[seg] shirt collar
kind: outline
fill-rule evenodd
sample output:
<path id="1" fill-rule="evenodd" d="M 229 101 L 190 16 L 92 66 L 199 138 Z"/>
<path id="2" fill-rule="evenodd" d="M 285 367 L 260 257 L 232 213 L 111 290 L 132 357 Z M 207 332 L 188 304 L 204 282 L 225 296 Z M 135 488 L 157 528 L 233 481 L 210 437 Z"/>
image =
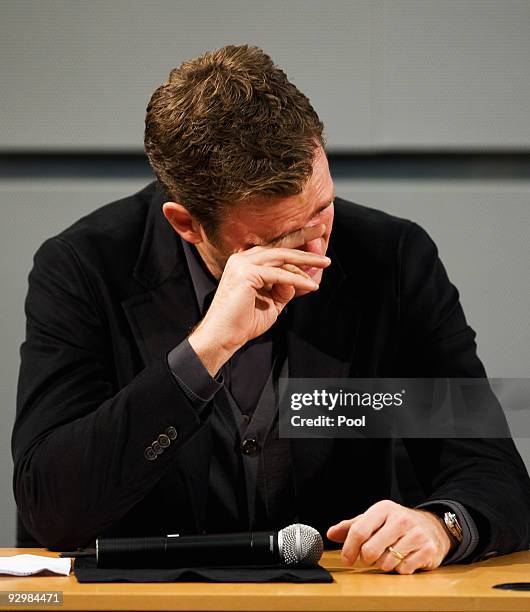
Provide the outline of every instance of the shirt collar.
<path id="1" fill-rule="evenodd" d="M 180 238 L 182 243 L 185 257 L 190 274 L 195 295 L 201 316 L 209 306 L 209 297 L 217 288 L 218 284 L 216 280 L 210 273 L 197 250 L 196 247 L 184 239 Z"/>

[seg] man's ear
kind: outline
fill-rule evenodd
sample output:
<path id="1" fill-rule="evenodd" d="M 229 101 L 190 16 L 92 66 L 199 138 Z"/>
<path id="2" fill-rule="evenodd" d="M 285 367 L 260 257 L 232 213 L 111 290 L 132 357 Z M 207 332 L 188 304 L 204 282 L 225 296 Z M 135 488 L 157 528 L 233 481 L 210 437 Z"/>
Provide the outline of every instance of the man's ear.
<path id="1" fill-rule="evenodd" d="M 182 204 L 174 202 L 165 202 L 162 207 L 163 212 L 166 218 L 175 231 L 185 240 L 193 244 L 197 244 L 203 241 L 203 235 L 199 224 L 191 215 Z"/>

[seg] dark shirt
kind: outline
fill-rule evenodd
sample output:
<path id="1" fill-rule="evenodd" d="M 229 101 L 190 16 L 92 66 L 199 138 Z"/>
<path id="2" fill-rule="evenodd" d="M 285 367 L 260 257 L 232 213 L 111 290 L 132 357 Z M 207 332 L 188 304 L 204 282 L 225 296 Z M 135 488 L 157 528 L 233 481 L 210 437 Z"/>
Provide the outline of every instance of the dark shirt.
<path id="1" fill-rule="evenodd" d="M 208 531 L 215 531 L 240 528 L 248 522 L 249 528 L 282 527 L 296 518 L 292 491 L 289 444 L 278 436 L 278 403 L 276 397 L 280 371 L 287 368 L 285 351 L 281 347 L 281 329 L 284 323 L 281 316 L 276 324 L 264 334 L 241 347 L 221 369 L 215 378 L 211 377 L 187 341 L 183 342 L 168 354 L 168 362 L 175 376 L 198 410 L 202 410 L 212 401 L 214 409 L 209 417 L 213 436 L 213 452 L 210 466 L 208 512 Z M 206 313 L 217 288 L 217 282 L 211 275 L 194 247 L 183 240 L 183 246 L 201 318 Z"/>

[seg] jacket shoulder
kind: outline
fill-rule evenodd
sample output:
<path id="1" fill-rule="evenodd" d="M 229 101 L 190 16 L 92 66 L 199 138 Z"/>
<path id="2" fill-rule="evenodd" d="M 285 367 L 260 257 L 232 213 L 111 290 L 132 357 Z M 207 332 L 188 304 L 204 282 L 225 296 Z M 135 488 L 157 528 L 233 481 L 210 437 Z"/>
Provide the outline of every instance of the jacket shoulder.
<path id="1" fill-rule="evenodd" d="M 350 259 L 352 255 L 361 260 L 369 261 L 373 264 L 377 262 L 384 263 L 398 255 L 407 236 L 414 228 L 418 228 L 417 224 L 410 220 L 392 215 L 382 211 L 345 200 L 341 198 L 335 198 L 335 217 L 332 235 L 332 243 L 337 252 L 346 260 Z"/>
<path id="2" fill-rule="evenodd" d="M 57 235 L 56 237 L 70 244 L 81 252 L 87 250 L 92 251 L 95 246 L 108 249 L 123 248 L 129 243 L 136 244 L 140 241 L 143 234 L 151 202 L 156 190 L 156 183 L 152 182 L 135 194 L 119 199 L 100 207 L 80 219 Z"/>
<path id="3" fill-rule="evenodd" d="M 338 222 L 340 227 L 346 226 L 349 231 L 368 233 L 372 236 L 383 234 L 389 236 L 393 233 L 399 233 L 408 231 L 413 223 L 411 220 L 392 215 L 383 211 L 337 197 L 335 200 L 335 217 Z"/>
<path id="4" fill-rule="evenodd" d="M 158 197 L 158 186 L 154 181 L 135 194 L 117 200 L 103 206 L 86 215 L 64 230 L 44 242 L 38 250 L 34 259 L 36 267 L 49 269 L 57 266 L 65 272 L 73 258 L 77 262 L 77 266 L 90 276 L 100 279 L 106 278 L 111 283 L 116 283 L 117 287 L 127 284 L 127 279 L 131 278 L 140 252 L 154 198 Z"/>

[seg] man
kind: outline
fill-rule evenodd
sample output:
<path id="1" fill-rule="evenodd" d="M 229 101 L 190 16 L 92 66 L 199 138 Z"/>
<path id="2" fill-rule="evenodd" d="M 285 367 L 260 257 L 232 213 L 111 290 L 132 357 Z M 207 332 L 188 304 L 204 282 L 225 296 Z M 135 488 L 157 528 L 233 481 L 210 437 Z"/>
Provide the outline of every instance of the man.
<path id="1" fill-rule="evenodd" d="M 342 546 L 342 558 L 405 574 L 459 560 L 471 561 L 524 548 L 528 539 L 529 480 L 511 440 L 404 440 L 425 494 L 421 508 L 408 508 L 389 499 L 394 448 L 390 440 L 288 440 L 278 437 L 277 390 L 279 376 L 306 377 L 480 377 L 486 375 L 476 355 L 473 331 L 467 326 L 455 289 L 449 282 L 430 237 L 415 224 L 336 198 L 323 145 L 322 125 L 309 102 L 259 48 L 230 45 L 181 65 L 153 95 L 147 110 L 145 148 L 158 180 L 134 195 L 95 211 L 40 247 L 30 276 L 27 303 L 27 337 L 22 349 L 17 418 L 13 438 L 15 494 L 24 523 L 43 545 L 68 548 L 89 543 L 97 536 L 226 531 L 281 527 L 294 520 L 312 524 Z"/>

